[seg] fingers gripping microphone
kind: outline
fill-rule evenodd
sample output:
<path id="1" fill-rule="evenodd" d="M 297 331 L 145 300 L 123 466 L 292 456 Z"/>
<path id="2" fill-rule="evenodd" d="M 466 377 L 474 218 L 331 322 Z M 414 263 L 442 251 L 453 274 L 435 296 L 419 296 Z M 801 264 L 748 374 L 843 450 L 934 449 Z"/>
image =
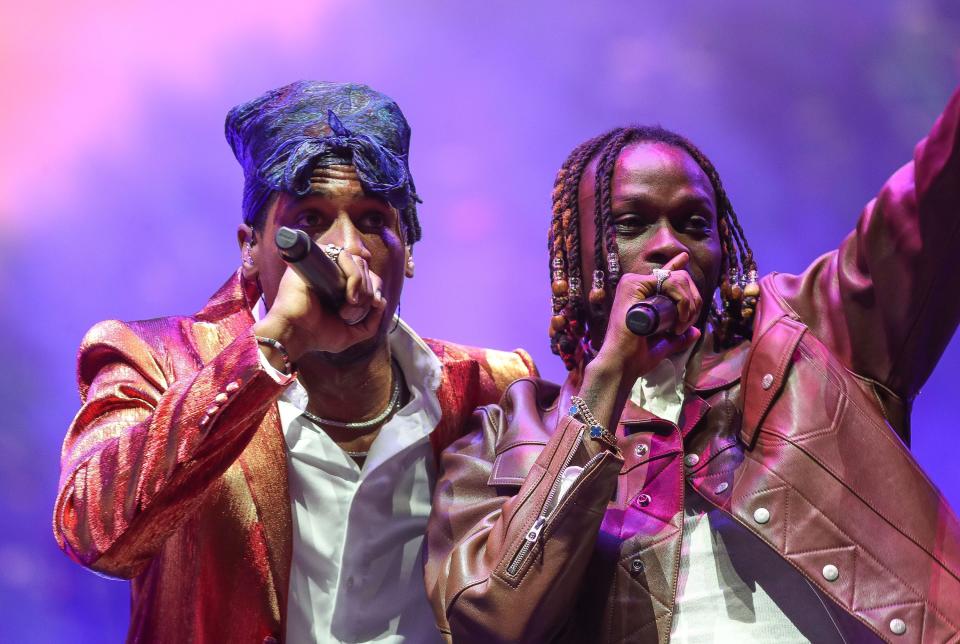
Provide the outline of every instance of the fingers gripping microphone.
<path id="1" fill-rule="evenodd" d="M 311 287 L 325 305 L 334 309 L 342 305 L 345 299 L 345 280 L 342 272 L 336 264 L 304 231 L 281 226 L 274 237 L 281 258 L 291 266 Z"/>
<path id="2" fill-rule="evenodd" d="M 635 334 L 641 336 L 646 336 L 664 332 L 672 328 L 676 321 L 677 309 L 675 302 L 662 294 L 645 299 L 635 304 L 628 309 L 625 322 L 628 329 Z"/>

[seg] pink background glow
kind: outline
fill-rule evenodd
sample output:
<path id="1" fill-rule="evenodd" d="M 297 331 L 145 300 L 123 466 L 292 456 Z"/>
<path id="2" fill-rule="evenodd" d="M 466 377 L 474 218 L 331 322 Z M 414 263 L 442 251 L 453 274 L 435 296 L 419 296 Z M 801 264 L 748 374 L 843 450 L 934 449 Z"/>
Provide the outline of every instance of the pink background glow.
<path id="1" fill-rule="evenodd" d="M 85 329 L 104 318 L 134 319 L 195 311 L 239 264 L 234 232 L 240 218 L 241 172 L 223 138 L 223 116 L 231 106 L 298 78 L 365 82 L 397 99 L 413 128 L 411 166 L 421 195 L 424 241 L 416 247 L 417 275 L 405 288 L 401 313 L 423 335 L 500 348 L 527 347 L 547 377 L 562 378 L 563 368 L 547 347 L 548 295 L 545 241 L 553 174 L 573 145 L 615 124 L 655 121 L 688 135 L 713 157 L 764 270 L 796 271 L 840 241 L 887 175 L 909 159 L 913 145 L 927 131 L 960 77 L 960 5 L 949 0 L 897 0 L 854 7 L 824 0 L 790 3 L 732 0 L 723 3 L 604 1 L 447 3 L 415 2 L 15 2 L 5 0 L 0 12 L 0 295 L 5 306 L 0 376 L 0 528 L 1 641 L 117 641 L 124 636 L 128 612 L 127 584 L 97 578 L 59 554 L 49 530 L 61 441 L 78 403 L 73 373 L 76 347 Z M 952 461 L 956 394 L 949 373 L 960 369 L 960 348 L 955 340 L 914 406 L 914 454 L 955 506 L 960 504 L 960 476 Z"/>

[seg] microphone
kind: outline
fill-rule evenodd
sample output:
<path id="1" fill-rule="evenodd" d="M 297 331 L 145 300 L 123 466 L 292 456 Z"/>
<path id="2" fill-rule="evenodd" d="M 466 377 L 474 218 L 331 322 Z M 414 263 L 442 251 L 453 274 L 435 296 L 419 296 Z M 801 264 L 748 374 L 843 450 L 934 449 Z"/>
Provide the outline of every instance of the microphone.
<path id="1" fill-rule="evenodd" d="M 676 304 L 670 299 L 662 294 L 645 299 L 635 304 L 628 309 L 625 322 L 627 328 L 636 335 L 645 336 L 663 332 L 673 327 L 676 321 L 677 311 Z"/>
<path id="2" fill-rule="evenodd" d="M 336 264 L 304 231 L 283 226 L 275 234 L 275 241 L 280 257 L 297 272 L 318 296 L 325 306 L 333 311 L 337 309 L 345 302 L 345 280 L 342 272 Z"/>

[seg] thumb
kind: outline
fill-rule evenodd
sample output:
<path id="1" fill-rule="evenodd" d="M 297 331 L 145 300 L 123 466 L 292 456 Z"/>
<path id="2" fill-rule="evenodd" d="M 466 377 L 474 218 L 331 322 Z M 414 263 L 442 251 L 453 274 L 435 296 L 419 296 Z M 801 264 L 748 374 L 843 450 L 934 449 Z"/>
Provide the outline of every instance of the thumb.
<path id="1" fill-rule="evenodd" d="M 681 353 L 695 345 L 702 335 L 700 329 L 694 326 L 692 326 L 679 337 L 678 347 L 676 353 Z"/>

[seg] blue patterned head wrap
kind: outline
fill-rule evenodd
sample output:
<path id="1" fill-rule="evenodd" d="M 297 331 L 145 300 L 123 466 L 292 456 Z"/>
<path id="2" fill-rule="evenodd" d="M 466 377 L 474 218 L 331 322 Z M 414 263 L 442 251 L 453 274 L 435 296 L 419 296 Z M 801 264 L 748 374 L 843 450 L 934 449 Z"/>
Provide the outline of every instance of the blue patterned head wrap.
<path id="1" fill-rule="evenodd" d="M 244 172 L 243 219 L 251 226 L 273 192 L 282 191 L 302 196 L 309 192 L 309 178 L 315 167 L 335 163 L 354 164 L 365 191 L 384 199 L 399 211 L 410 243 L 420 240 L 421 233 L 416 211 L 418 198 L 408 164 L 410 128 L 396 103 L 388 97 L 364 85 L 309 81 L 299 81 L 266 93 L 229 111 L 225 124 L 226 137 Z"/>

